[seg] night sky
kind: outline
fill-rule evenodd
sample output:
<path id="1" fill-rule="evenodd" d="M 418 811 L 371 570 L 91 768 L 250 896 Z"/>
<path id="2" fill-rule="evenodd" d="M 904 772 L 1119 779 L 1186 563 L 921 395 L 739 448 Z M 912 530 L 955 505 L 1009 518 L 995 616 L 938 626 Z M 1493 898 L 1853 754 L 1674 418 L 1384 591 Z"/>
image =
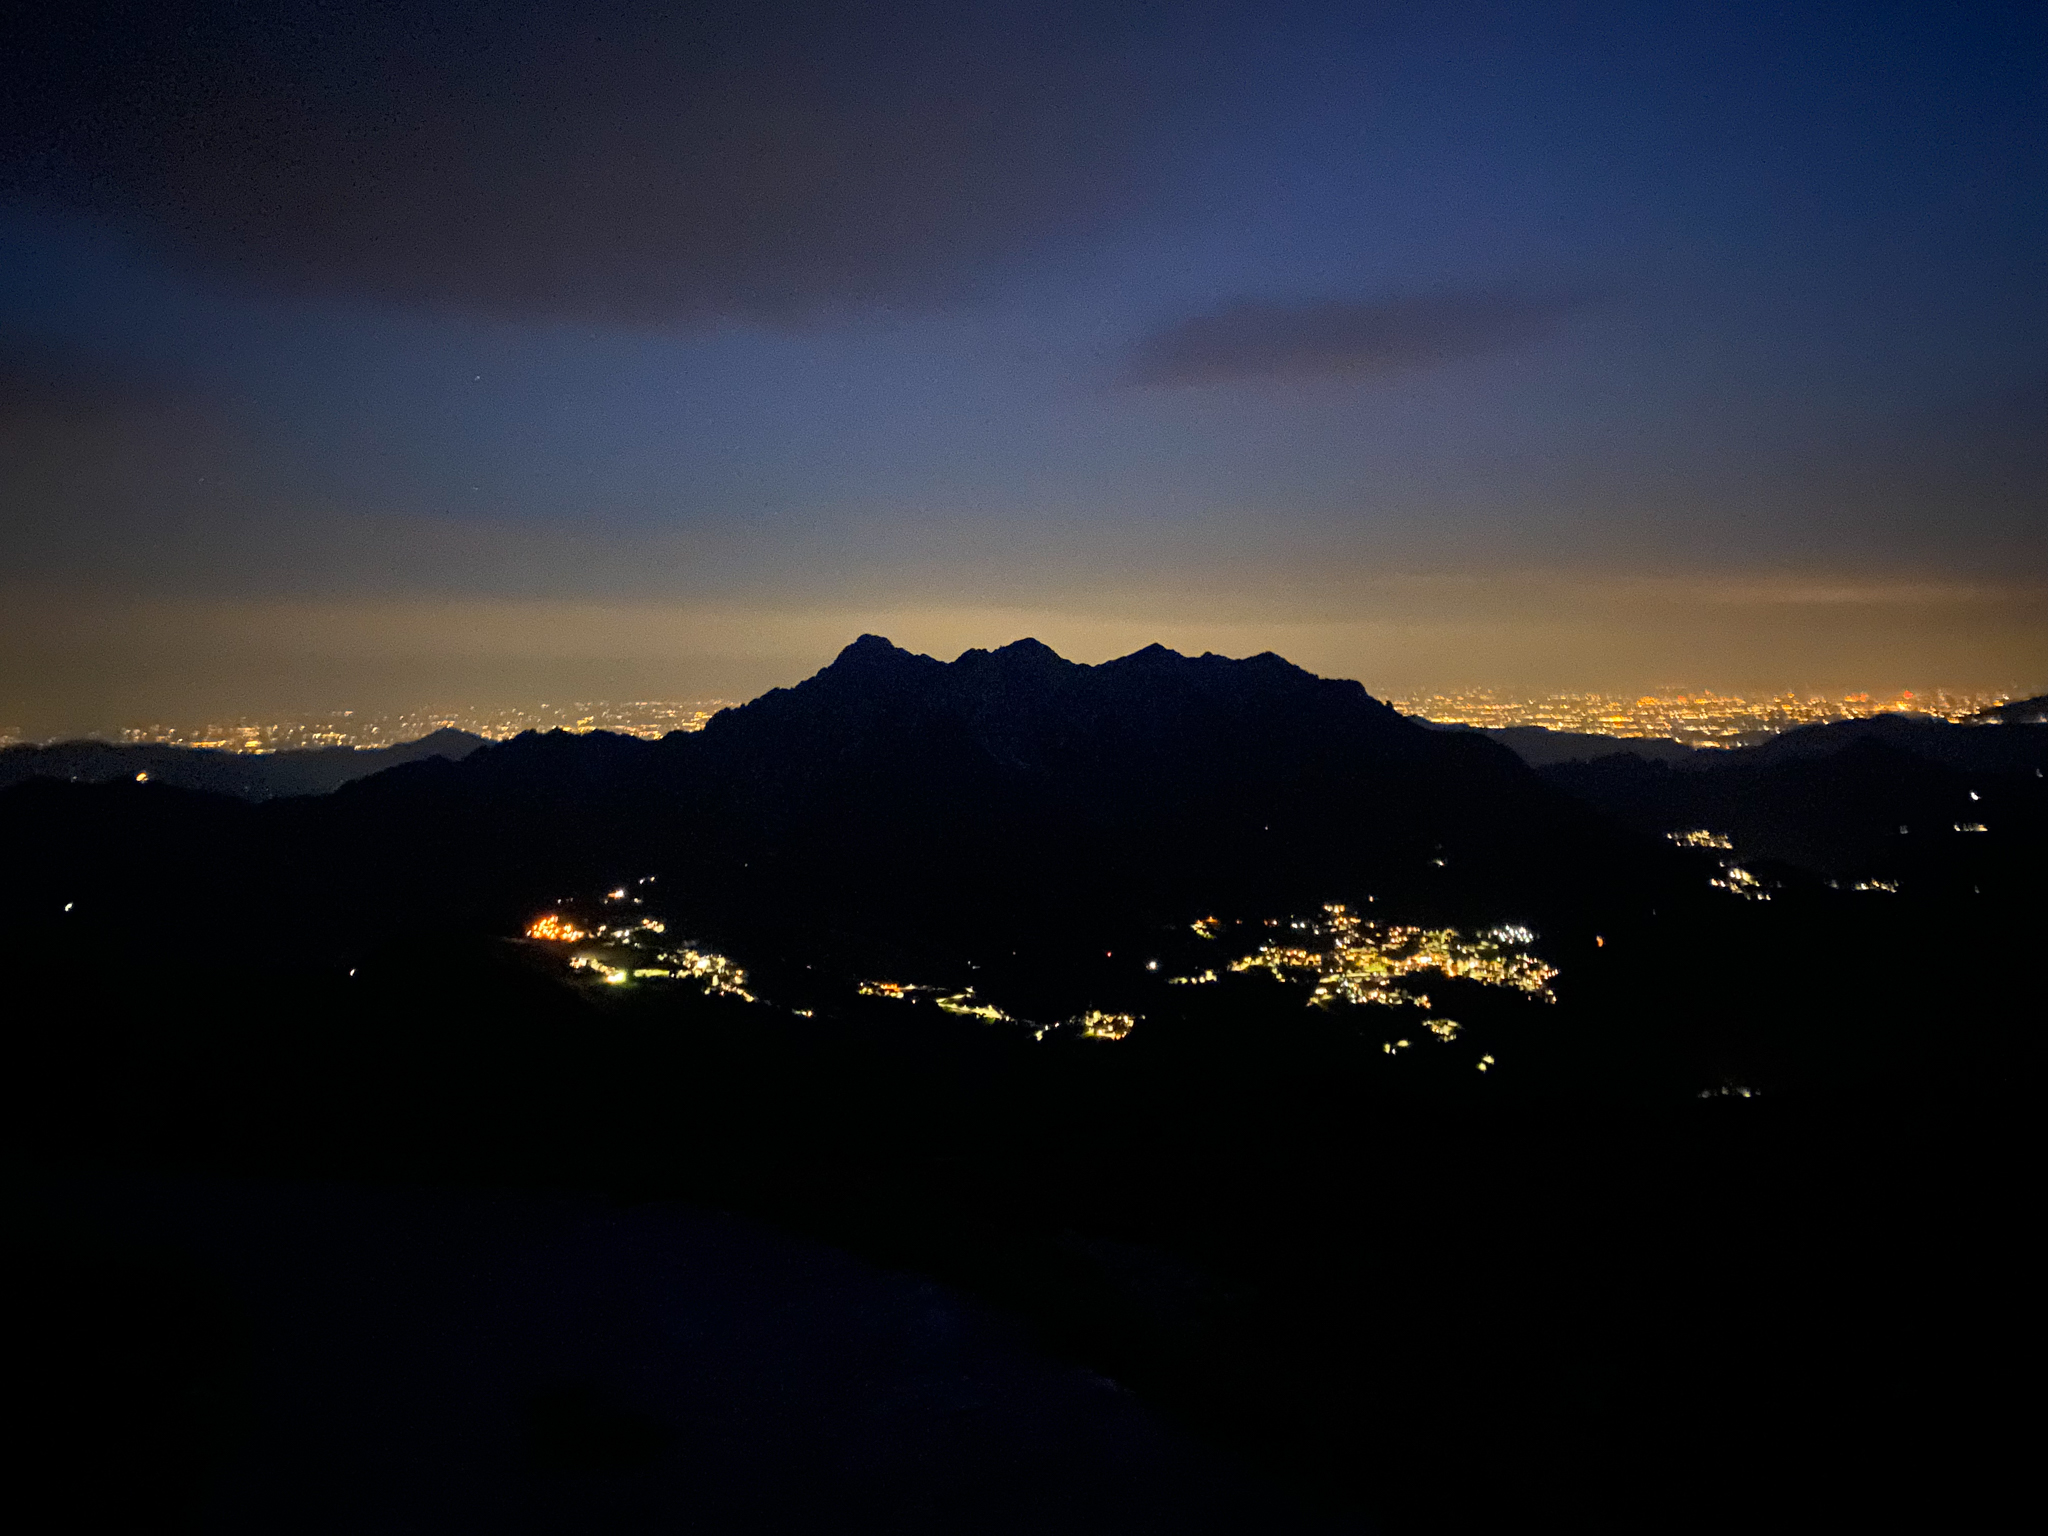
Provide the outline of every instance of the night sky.
<path id="1" fill-rule="evenodd" d="M 2036 5 L 1046 5 L 179 3 L 10 6 L 0 77 L 0 725 L 38 733 L 237 712 L 748 694 L 808 674 L 862 630 L 943 656 L 1032 634 L 1084 661 L 1143 646 L 1282 655 L 1388 695 L 1427 688 L 2048 686 L 2048 11 Z"/>

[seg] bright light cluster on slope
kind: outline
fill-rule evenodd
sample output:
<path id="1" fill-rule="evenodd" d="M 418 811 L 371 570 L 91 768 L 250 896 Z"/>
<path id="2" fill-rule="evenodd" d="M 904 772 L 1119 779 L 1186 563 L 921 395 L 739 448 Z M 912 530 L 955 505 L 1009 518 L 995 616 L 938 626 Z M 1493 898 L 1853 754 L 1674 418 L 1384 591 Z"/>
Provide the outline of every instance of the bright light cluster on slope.
<path id="1" fill-rule="evenodd" d="M 670 977 L 698 981 L 709 992 L 731 995 L 746 1001 L 757 1001 L 746 988 L 747 972 L 729 958 L 715 952 L 691 947 L 660 951 L 656 957 L 663 965 L 634 970 L 635 977 Z"/>
<path id="2" fill-rule="evenodd" d="M 1763 880 L 1731 859 L 1718 861 L 1718 874 L 1709 878 L 1709 886 L 1727 891 L 1747 900 L 1766 901 L 1771 899 L 1771 892 Z M 1682 848 L 1733 853 L 1734 845 L 1731 836 L 1706 829 L 1690 829 L 1668 832 L 1667 838 Z"/>
<path id="3" fill-rule="evenodd" d="M 972 987 L 950 990 L 930 985 L 882 980 L 863 980 L 856 984 L 857 995 L 899 1001 L 911 1001 L 929 997 L 937 1008 L 952 1015 L 977 1019 L 991 1023 L 1030 1023 L 1015 1018 L 994 1005 L 978 999 Z"/>
<path id="4" fill-rule="evenodd" d="M 896 1000 L 907 1000 L 935 989 L 915 984 L 876 980 L 858 982 L 857 993 L 863 996 L 881 997 Z"/>
<path id="5" fill-rule="evenodd" d="M 1321 1007 L 1339 1002 L 1429 1008 L 1429 998 L 1399 985 L 1402 978 L 1429 972 L 1522 992 L 1554 1002 L 1549 985 L 1559 972 L 1525 948 L 1535 935 L 1519 925 L 1501 926 L 1469 939 L 1455 929 L 1382 924 L 1365 920 L 1342 904 L 1329 904 L 1321 919 L 1289 919 L 1286 926 L 1304 936 L 1301 941 L 1283 944 L 1268 942 L 1228 966 L 1234 973 L 1263 970 L 1284 981 L 1304 972 L 1316 979 L 1310 1002 Z"/>
<path id="6" fill-rule="evenodd" d="M 589 935 L 558 913 L 549 913 L 533 921 L 526 930 L 526 935 L 529 939 L 550 942 L 578 942 Z"/>
<path id="7" fill-rule="evenodd" d="M 556 944 L 589 944 L 593 947 L 578 952 L 569 959 L 573 970 L 594 972 L 608 985 L 622 985 L 633 980 L 683 980 L 695 982 L 708 993 L 727 995 L 751 1002 L 759 1000 L 747 988 L 748 973 L 729 957 L 693 944 L 667 946 L 656 943 L 666 935 L 667 925 L 659 918 L 630 911 L 587 928 L 558 910 L 536 917 L 524 931 L 527 939 Z M 643 900 L 623 886 L 605 892 L 600 901 L 607 906 L 639 907 Z"/>
<path id="8" fill-rule="evenodd" d="M 972 988 L 966 988 L 956 992 L 936 998 L 936 1005 L 943 1011 L 959 1016 L 976 1018 L 993 1023 L 1019 1022 L 993 1004 L 977 1001 Z"/>
<path id="9" fill-rule="evenodd" d="M 1090 1039 L 1122 1040 L 1141 1022 L 1138 1015 L 1091 1009 L 1057 1024 L 1045 1024 L 1013 1015 L 977 997 L 972 987 L 951 991 L 928 985 L 882 980 L 862 980 L 856 986 L 860 996 L 907 1002 L 929 997 L 938 1009 L 958 1017 L 975 1018 L 991 1024 L 1016 1025 L 1031 1032 L 1034 1039 L 1042 1039 L 1056 1031 L 1066 1031 Z"/>
<path id="10" fill-rule="evenodd" d="M 1673 831 L 1666 834 L 1669 840 L 1681 846 L 1694 848 L 1729 851 L 1733 849 L 1732 839 L 1726 835 L 1705 829 L 1691 829 L 1682 831 Z"/>
<path id="11" fill-rule="evenodd" d="M 1771 894 L 1756 875 L 1736 864 L 1727 863 L 1722 866 L 1722 874 L 1709 880 L 1713 887 L 1727 890 L 1746 899 L 1762 901 L 1771 899 Z"/>
<path id="12" fill-rule="evenodd" d="M 1138 1022 L 1137 1016 L 1126 1013 L 1111 1013 L 1098 1010 L 1090 1010 L 1067 1022 L 1069 1027 L 1077 1029 L 1086 1038 L 1121 1040 L 1129 1034 Z"/>

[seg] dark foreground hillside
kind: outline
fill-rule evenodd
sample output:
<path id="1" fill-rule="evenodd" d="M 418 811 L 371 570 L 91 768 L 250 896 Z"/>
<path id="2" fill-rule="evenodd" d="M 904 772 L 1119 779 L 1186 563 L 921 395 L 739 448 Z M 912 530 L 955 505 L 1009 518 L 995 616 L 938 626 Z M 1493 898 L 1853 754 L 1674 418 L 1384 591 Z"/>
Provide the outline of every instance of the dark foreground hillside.
<path id="1" fill-rule="evenodd" d="M 296 1211 L 330 1200 L 602 1199 L 658 1224 L 660 1210 L 722 1211 L 950 1288 L 1018 1322 L 1025 1351 L 1117 1382 L 1217 1475 L 1197 1505 L 1168 1497 L 1171 1458 L 1048 1430 L 1096 1411 L 1016 1386 L 900 1420 L 932 1470 L 871 1450 L 882 1424 L 825 1377 L 853 1370 L 881 1402 L 907 1378 L 833 1353 L 696 1355 L 687 1384 L 643 1388 L 595 1363 L 520 1379 L 477 1344 L 473 1454 L 534 1495 L 517 1516 L 414 1511 L 432 1529 L 656 1529 L 817 1529 L 817 1508 L 697 1469 L 730 1460 L 838 1492 L 834 1523 L 897 1530 L 1244 1529 L 1726 1529 L 1739 1524 L 1983 1524 L 2019 1451 L 2000 1387 L 2017 1329 L 2040 905 L 1930 890 L 1864 894 L 1786 878 L 1762 901 L 1710 884 L 1715 859 L 1606 822 L 1489 743 L 1409 727 L 1359 692 L 1284 666 L 1149 654 L 1086 670 L 1033 648 L 944 666 L 865 642 L 818 679 L 666 743 L 541 737 L 383 776 L 328 800 L 256 806 L 133 785 L 31 785 L 0 795 L 15 871 L 0 939 L 11 992 L 6 1120 L 17 1181 L 37 1214 L 15 1226 L 16 1268 L 42 1287 L 23 1335 L 101 1362 L 62 1455 L 177 1469 L 105 1492 L 137 1526 L 231 1529 L 278 1385 L 265 1374 L 266 1302 L 191 1257 L 166 1212 L 226 1179 Z M 1312 1004 L 1307 979 L 1222 963 L 1255 943 L 1303 944 L 1322 901 L 1463 934 L 1501 923 L 1553 974 L 1544 995 L 1430 970 L 1430 1004 Z M 657 921 L 744 964 L 751 998 L 576 960 L 576 943 L 517 937 L 540 909 L 580 923 Z M 842 1338 L 861 1329 L 771 1258 L 724 1249 L 713 1270 L 764 1308 L 749 1327 Z M 593 1273 L 557 1315 L 564 1337 L 611 1336 L 625 1293 Z M 453 1273 L 480 1251 L 416 1225 L 407 1241 Z M 981 1497 L 958 1469 L 1001 1466 L 1039 1491 Z M 1130 1027 L 1027 1029 L 1075 1010 Z M 861 994 L 877 974 L 930 991 Z"/>
<path id="2" fill-rule="evenodd" d="M 30 1193 L 96 1169 L 261 1177 L 289 1209 L 306 1179 L 359 1187 L 521 1190 L 732 1211 L 963 1290 L 1022 1320 L 1036 1348 L 1116 1381 L 1259 1493 L 1274 1528 L 1322 1518 L 1387 1530 L 1486 1530 L 1569 1515 L 1583 1529 L 1719 1529 L 1763 1506 L 1791 1519 L 1906 1513 L 1928 1520 L 1985 1513 L 2020 1427 L 1993 1411 L 2023 1270 L 2014 1183 L 2032 1137 L 2023 1100 L 1892 1082 L 1844 1095 L 1582 1097 L 1563 1084 L 1402 1083 L 1376 1048 L 1307 1011 L 1202 1021 L 1114 1041 L 1029 1041 L 958 1020 L 888 1015 L 805 1021 L 745 1003 L 572 987 L 519 953 L 457 947 L 388 955 L 339 978 L 146 956 L 147 971 L 107 976 L 93 950 L 53 937 L 37 950 L 15 1030 L 7 1126 Z M 228 1405 L 194 1422 L 173 1378 L 145 1423 L 105 1431 L 104 1456 L 126 1456 L 124 1433 L 201 1435 L 214 1459 L 180 1467 L 202 1496 L 234 1487 L 238 1453 L 274 1388 L 205 1328 L 219 1301 L 181 1302 L 144 1275 L 146 1343 Z M 831 1423 L 775 1430 L 699 1422 L 739 1389 L 704 1380 L 689 1419 L 614 1386 L 572 1435 L 584 1483 L 629 1488 L 720 1434 L 755 1458 L 801 1428 L 808 1458 L 844 1449 Z M 1927 1010 L 1928 1043 L 1986 1051 L 1996 1073 L 2018 1066 L 1982 1013 Z M 55 1230 L 16 1226 L 17 1274 L 79 1267 L 76 1215 Z M 99 1315 L 75 1316 L 69 1281 L 25 1326 L 37 1340 L 105 1334 Z M 542 1382 L 503 1387 L 508 1458 Z M 150 1383 L 124 1358 L 100 1382 L 129 1413 Z M 1618 1029 L 1659 1027 L 1655 998 L 1616 1000 Z M 800 1297 L 764 1327 L 820 1327 Z M 593 1320 L 612 1306 L 601 1277 L 586 1287 Z M 1846 1024 L 1829 1043 L 1846 1055 L 1863 1043 Z M 713 1529 L 763 1528 L 730 1511 Z"/>

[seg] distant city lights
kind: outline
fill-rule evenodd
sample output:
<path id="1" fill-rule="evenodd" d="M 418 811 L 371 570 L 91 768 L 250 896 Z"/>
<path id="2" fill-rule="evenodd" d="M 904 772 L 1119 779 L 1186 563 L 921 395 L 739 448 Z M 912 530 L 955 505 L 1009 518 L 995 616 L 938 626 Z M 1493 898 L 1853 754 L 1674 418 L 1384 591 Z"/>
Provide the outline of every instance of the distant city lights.
<path id="1" fill-rule="evenodd" d="M 1539 726 L 1553 731 L 1635 738 L 1668 738 L 1699 747 L 1729 747 L 1751 744 L 1794 727 L 1894 713 L 1960 721 L 2007 702 L 2008 694 L 1939 689 L 1919 695 L 1908 689 L 1888 698 L 1859 692 L 1836 697 L 1789 693 L 1754 698 L 1708 691 L 1663 691 L 1632 697 L 1576 693 L 1517 699 L 1487 688 L 1452 693 L 1417 695 L 1388 701 L 1400 712 L 1439 723 L 1491 728 Z"/>
<path id="2" fill-rule="evenodd" d="M 1728 747 L 1753 743 L 1797 726 L 1899 713 L 1960 722 L 2009 702 L 2007 693 L 1940 689 L 1922 693 L 1824 695 L 1792 693 L 1755 697 L 1706 691 L 1660 691 L 1633 697 L 1576 692 L 1521 699 L 1485 688 L 1417 695 L 1388 700 L 1400 712 L 1439 723 L 1491 728 L 1539 726 L 1556 731 L 1633 738 L 1670 738 L 1695 746 Z M 155 723 L 122 729 L 105 738 L 131 744 L 148 743 L 256 753 L 323 747 L 386 747 L 452 728 L 496 742 L 529 731 L 612 732 L 650 739 L 699 730 L 730 700 L 647 700 L 619 702 L 579 701 L 514 708 L 468 707 L 375 714 L 350 710 L 183 725 Z M 18 728 L 0 731 L 0 746 L 24 741 Z"/>
<path id="3" fill-rule="evenodd" d="M 150 724 L 115 731 L 109 739 L 131 744 L 156 744 L 252 753 L 331 747 L 374 748 L 416 740 L 439 730 L 460 730 L 495 742 L 526 732 L 560 730 L 576 734 L 604 731 L 650 739 L 702 729 L 713 714 L 731 705 L 724 700 L 607 702 L 580 702 L 513 709 L 465 708 L 378 714 L 344 711 L 188 725 Z M 17 731 L 0 741 L 5 746 L 21 739 Z"/>

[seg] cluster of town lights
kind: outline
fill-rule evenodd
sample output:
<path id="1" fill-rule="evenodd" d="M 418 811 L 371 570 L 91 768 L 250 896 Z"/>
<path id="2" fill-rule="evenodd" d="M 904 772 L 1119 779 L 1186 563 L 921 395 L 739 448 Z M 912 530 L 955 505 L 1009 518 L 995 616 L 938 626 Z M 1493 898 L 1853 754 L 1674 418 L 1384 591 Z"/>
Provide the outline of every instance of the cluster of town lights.
<path id="1" fill-rule="evenodd" d="M 708 993 L 732 996 L 748 1002 L 759 1001 L 747 987 L 748 973 L 729 957 L 695 945 L 656 943 L 666 935 L 666 923 L 652 916 L 635 914 L 585 928 L 558 911 L 535 918 L 525 930 L 527 939 L 553 944 L 591 944 L 569 957 L 571 969 L 591 972 L 608 985 L 622 985 L 635 980 L 684 980 L 694 982 Z M 622 886 L 604 894 L 605 904 L 640 905 Z"/>
<path id="2" fill-rule="evenodd" d="M 1428 972 L 1522 992 L 1554 1002 L 1550 984 L 1559 972 L 1525 948 L 1534 935 L 1519 925 L 1498 927 L 1471 939 L 1456 929 L 1390 925 L 1367 921 L 1342 904 L 1328 904 L 1320 919 L 1289 919 L 1286 926 L 1304 937 L 1293 943 L 1264 942 L 1253 952 L 1228 964 L 1231 972 L 1265 971 L 1284 981 L 1301 974 L 1314 979 L 1310 1003 L 1325 1007 L 1339 1002 L 1429 1008 L 1430 998 L 1401 986 L 1401 979 Z"/>
<path id="3" fill-rule="evenodd" d="M 1515 991 L 1544 1002 L 1556 1001 L 1550 985 L 1559 971 L 1530 951 L 1536 935 L 1525 926 L 1505 923 L 1470 937 L 1456 929 L 1370 922 L 1346 905 L 1331 902 L 1315 916 L 1264 920 L 1262 927 L 1286 929 L 1287 939 L 1261 941 L 1255 950 L 1223 964 L 1228 973 L 1264 972 L 1281 981 L 1308 980 L 1312 1007 L 1342 1004 L 1394 1006 L 1419 1010 L 1421 1032 L 1443 1044 L 1460 1038 L 1459 1021 L 1430 1014 L 1431 998 L 1408 984 L 1425 973 Z M 617 918 L 585 924 L 559 910 L 537 916 L 525 929 L 527 939 L 552 945 L 581 946 L 569 957 L 572 968 L 593 973 L 608 986 L 646 979 L 693 981 L 705 991 L 757 1002 L 744 969 L 728 957 L 697 945 L 668 943 L 661 920 L 632 911 L 643 903 L 630 887 L 619 886 L 602 894 L 603 906 L 626 908 Z M 1142 1020 L 1138 1014 L 1092 1007 L 1051 1025 L 1015 1016 L 966 987 L 951 988 L 898 980 L 870 979 L 856 983 L 857 996 L 896 1002 L 925 1002 L 948 1015 L 1027 1030 L 1038 1040 L 1056 1032 L 1097 1040 L 1125 1040 Z M 1162 979 L 1172 987 L 1216 984 L 1218 967 Z M 1196 919 L 1191 929 L 1204 940 L 1221 940 L 1228 925 L 1217 916 Z M 1411 1048 L 1410 1038 L 1385 1042 L 1389 1055 Z M 1496 1064 L 1488 1054 L 1475 1063 L 1482 1072 Z M 1157 959 L 1144 966 L 1157 973 Z M 1722 846 L 1698 840 L 1692 846 Z"/>
<path id="4" fill-rule="evenodd" d="M 897 1001 L 911 1001 L 928 996 L 936 1007 L 949 1014 L 994 1023 L 1017 1025 L 1030 1031 L 1035 1039 L 1043 1039 L 1057 1029 L 1080 1035 L 1084 1038 L 1120 1040 L 1128 1036 L 1140 1020 L 1137 1015 L 1089 1009 L 1055 1026 L 1019 1018 L 977 997 L 972 987 L 951 991 L 928 985 L 882 980 L 863 980 L 857 984 L 857 995 Z"/>

